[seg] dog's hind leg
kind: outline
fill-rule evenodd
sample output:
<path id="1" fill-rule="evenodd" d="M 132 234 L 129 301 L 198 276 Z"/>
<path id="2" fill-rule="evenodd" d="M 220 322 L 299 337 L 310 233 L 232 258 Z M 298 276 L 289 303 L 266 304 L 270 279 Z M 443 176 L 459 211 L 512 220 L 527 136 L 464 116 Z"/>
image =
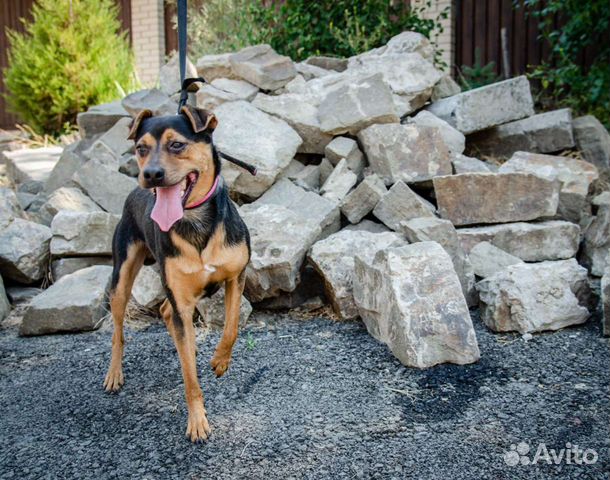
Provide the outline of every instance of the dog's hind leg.
<path id="1" fill-rule="evenodd" d="M 114 327 L 112 339 L 111 362 L 103 384 L 107 392 L 118 391 L 124 383 L 124 378 L 122 370 L 122 361 L 124 346 L 124 340 L 123 327 L 124 317 L 134 281 L 146 257 L 147 248 L 143 242 L 132 239 L 127 239 L 122 235 L 126 233 L 126 228 L 119 224 L 113 243 L 114 265 L 110 293 L 110 304 Z"/>
<path id="2" fill-rule="evenodd" d="M 217 377 L 221 376 L 228 370 L 231 359 L 232 350 L 238 334 L 241 299 L 245 283 L 245 274 L 243 270 L 240 275 L 231 279 L 225 280 L 225 322 L 222 336 L 217 346 L 213 357 L 210 362 L 211 366 Z"/>

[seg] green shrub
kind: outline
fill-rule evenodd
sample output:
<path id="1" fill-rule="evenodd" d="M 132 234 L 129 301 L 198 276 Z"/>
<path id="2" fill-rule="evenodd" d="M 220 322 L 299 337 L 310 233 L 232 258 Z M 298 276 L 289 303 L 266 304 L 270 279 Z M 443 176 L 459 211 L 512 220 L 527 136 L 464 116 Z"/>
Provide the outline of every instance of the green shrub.
<path id="1" fill-rule="evenodd" d="M 480 87 L 497 82 L 502 78 L 495 73 L 495 62 L 492 61 L 484 65 L 482 63 L 480 49 L 476 47 L 475 52 L 475 60 L 472 66 L 463 65 L 459 70 L 459 80 L 463 90 L 468 90 Z"/>
<path id="2" fill-rule="evenodd" d="M 392 37 L 405 30 L 417 31 L 425 35 L 433 41 L 442 30 L 440 20 L 447 17 L 448 10 L 443 11 L 434 19 L 424 19 L 421 13 L 432 1 L 427 1 L 418 6 L 410 7 L 407 2 L 387 0 L 368 0 L 360 3 L 349 0 L 287 0 L 280 2 L 265 0 L 207 0 L 200 5 L 191 5 L 189 12 L 189 28 L 190 52 L 194 59 L 209 53 L 218 53 L 235 50 L 251 44 L 269 43 L 279 52 L 297 61 L 313 55 L 329 55 L 347 57 L 384 44 Z"/>
<path id="3" fill-rule="evenodd" d="M 58 134 L 75 121 L 78 112 L 85 110 L 88 106 L 113 100 L 119 97 L 120 86 L 125 88 L 133 78 L 133 63 L 126 34 L 120 32 L 117 7 L 112 0 L 37 0 L 32 9 L 32 21 L 25 23 L 26 30 L 24 34 L 8 31 L 11 47 L 9 53 L 9 66 L 4 72 L 7 91 L 6 99 L 9 107 L 38 132 Z"/>
<path id="4" fill-rule="evenodd" d="M 258 32 L 250 11 L 251 0 L 211 0 L 199 1 L 195 0 L 188 3 L 188 42 L 189 53 L 194 60 L 205 54 L 221 53 L 239 50 L 251 44 L 251 40 L 258 37 Z M 168 0 L 170 4 L 176 5 L 176 0 Z M 174 28 L 177 28 L 175 15 L 173 19 Z"/>
<path id="5" fill-rule="evenodd" d="M 535 67 L 529 77 L 539 80 L 542 88 L 542 102 L 555 106 L 571 107 L 576 114 L 593 114 L 610 129 L 610 2 L 606 0 L 525 0 L 525 6 L 530 9 L 530 14 L 539 19 L 542 39 L 548 42 L 552 49 L 550 60 L 545 64 Z M 592 63 L 588 68 L 581 66 L 577 60 L 586 48 L 593 48 L 596 53 Z M 554 29 L 554 15 L 558 15 L 566 22 L 558 29 Z"/>

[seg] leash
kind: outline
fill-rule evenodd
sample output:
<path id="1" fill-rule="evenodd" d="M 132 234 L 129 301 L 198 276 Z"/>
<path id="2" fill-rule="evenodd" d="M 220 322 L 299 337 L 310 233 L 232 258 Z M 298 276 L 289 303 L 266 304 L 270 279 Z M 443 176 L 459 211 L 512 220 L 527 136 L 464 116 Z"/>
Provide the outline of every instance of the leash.
<path id="1" fill-rule="evenodd" d="M 187 0 L 177 0 L 178 33 L 179 55 L 179 64 L 181 88 L 180 96 L 178 104 L 178 114 L 181 114 L 182 107 L 185 106 L 188 100 L 188 92 L 197 90 L 195 83 L 207 83 L 203 77 L 189 78 L 185 78 L 186 72 L 187 29 Z M 244 169 L 254 176 L 257 174 L 257 168 L 254 166 L 222 152 L 220 150 L 216 150 L 219 156 Z"/>

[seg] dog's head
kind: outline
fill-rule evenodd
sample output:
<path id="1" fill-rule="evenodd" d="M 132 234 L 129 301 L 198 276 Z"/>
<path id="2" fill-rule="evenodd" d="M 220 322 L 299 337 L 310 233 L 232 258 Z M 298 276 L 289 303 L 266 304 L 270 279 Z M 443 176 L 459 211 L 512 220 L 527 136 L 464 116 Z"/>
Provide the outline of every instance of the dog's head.
<path id="1" fill-rule="evenodd" d="M 153 117 L 151 110 L 144 110 L 137 115 L 132 124 L 128 138 L 135 140 L 136 155 L 140 171 L 138 179 L 141 188 L 153 189 L 157 197 L 154 212 L 160 219 L 162 215 L 165 219 L 160 222 L 153 217 L 165 232 L 182 216 L 184 207 L 205 196 L 211 187 L 211 183 L 220 171 L 220 164 L 212 145 L 212 133 L 217 124 L 216 118 L 212 113 L 186 105 L 179 115 L 172 115 Z"/>

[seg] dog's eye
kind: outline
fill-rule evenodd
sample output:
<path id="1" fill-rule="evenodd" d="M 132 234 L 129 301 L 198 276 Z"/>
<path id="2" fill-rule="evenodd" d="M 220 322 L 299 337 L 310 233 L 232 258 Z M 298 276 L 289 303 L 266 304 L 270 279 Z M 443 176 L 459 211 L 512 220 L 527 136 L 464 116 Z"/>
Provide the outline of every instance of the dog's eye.
<path id="1" fill-rule="evenodd" d="M 147 154 L 149 150 L 147 146 L 143 145 L 138 145 L 136 148 L 137 153 L 141 156 L 143 156 Z"/>
<path id="2" fill-rule="evenodd" d="M 174 152 L 178 152 L 182 150 L 186 147 L 186 144 L 181 142 L 174 141 L 169 144 L 169 149 Z"/>

